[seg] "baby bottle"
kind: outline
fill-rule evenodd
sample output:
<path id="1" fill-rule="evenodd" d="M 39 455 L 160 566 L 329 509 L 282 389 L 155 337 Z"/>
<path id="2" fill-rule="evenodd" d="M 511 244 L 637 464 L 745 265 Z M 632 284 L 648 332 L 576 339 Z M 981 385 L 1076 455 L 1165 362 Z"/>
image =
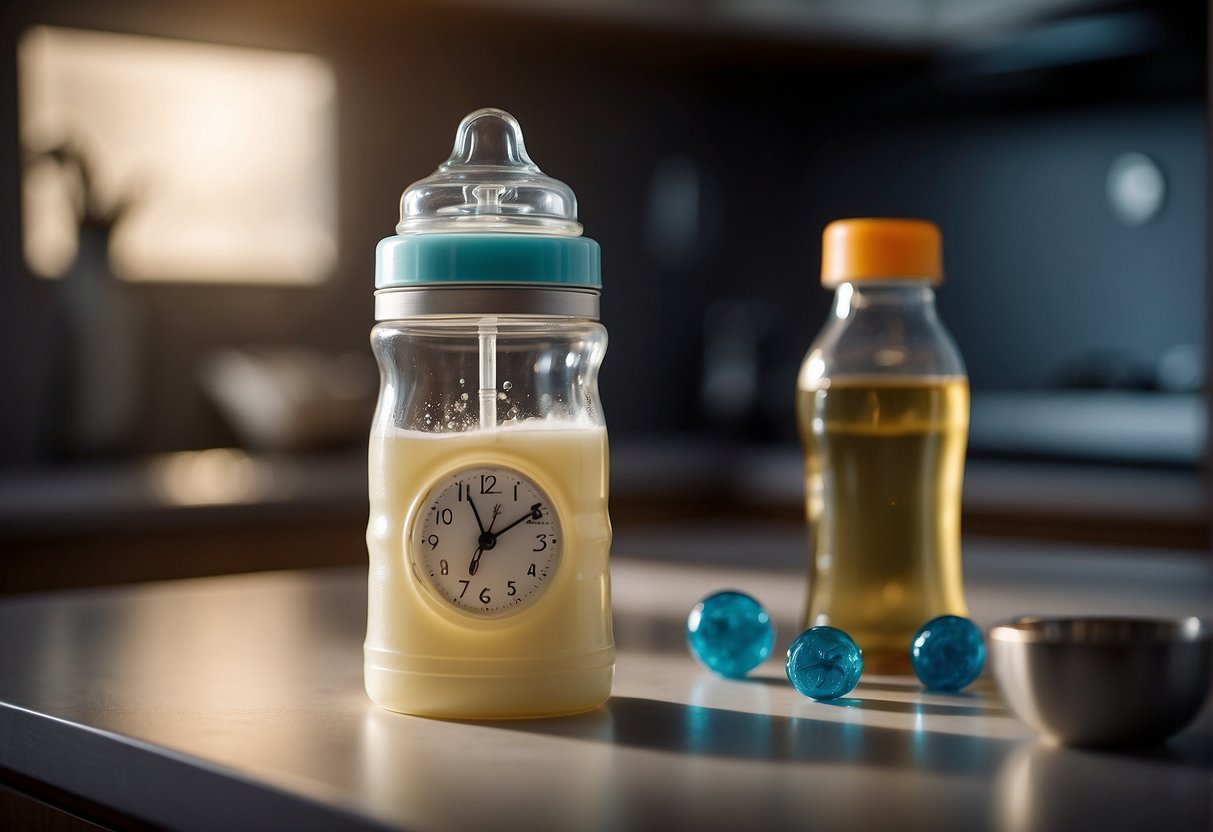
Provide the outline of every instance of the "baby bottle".
<path id="1" fill-rule="evenodd" d="M 380 241 L 376 254 L 375 316 L 371 339 L 382 377 L 369 446 L 370 518 L 367 535 L 370 564 L 364 686 L 372 700 L 387 709 L 425 716 L 468 719 L 548 716 L 589 710 L 607 700 L 615 669 L 610 605 L 607 435 L 596 381 L 608 338 L 599 322 L 600 254 L 597 242 L 582 236 L 573 192 L 566 184 L 543 174 L 527 155 L 519 123 L 502 109 L 480 109 L 458 126 L 452 155 L 431 176 L 411 185 L 402 195 L 397 235 Z"/>
<path id="2" fill-rule="evenodd" d="M 823 234 L 822 283 L 835 291 L 833 312 L 803 361 L 798 380 L 798 423 L 806 469 L 806 506 L 810 532 L 809 587 L 806 626 L 828 624 L 848 631 L 864 652 L 865 669 L 887 673 L 908 672 L 911 637 L 920 626 L 940 614 L 968 615 L 963 593 L 960 544 L 960 502 L 969 413 L 969 389 L 964 365 L 955 345 L 936 312 L 934 289 L 942 279 L 940 233 L 930 222 L 904 219 L 850 219 L 830 223 Z"/>

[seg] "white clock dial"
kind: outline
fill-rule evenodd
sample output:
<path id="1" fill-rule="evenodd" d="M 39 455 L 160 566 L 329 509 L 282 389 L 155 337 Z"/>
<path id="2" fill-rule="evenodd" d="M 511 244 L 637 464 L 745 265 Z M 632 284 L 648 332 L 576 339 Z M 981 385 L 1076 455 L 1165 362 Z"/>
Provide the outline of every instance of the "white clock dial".
<path id="1" fill-rule="evenodd" d="M 551 582 L 559 562 L 563 536 L 558 517 L 548 496 L 536 483 L 513 469 L 497 466 L 478 466 L 457 472 L 439 482 L 425 498 L 408 546 L 416 574 L 439 599 L 461 610 L 478 616 L 493 617 L 513 613 L 536 601 Z"/>

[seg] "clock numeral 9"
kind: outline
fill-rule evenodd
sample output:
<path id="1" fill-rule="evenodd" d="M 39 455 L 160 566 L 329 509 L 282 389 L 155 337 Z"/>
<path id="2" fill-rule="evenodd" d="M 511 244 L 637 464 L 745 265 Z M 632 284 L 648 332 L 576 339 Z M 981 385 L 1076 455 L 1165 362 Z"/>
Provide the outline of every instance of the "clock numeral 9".
<path id="1" fill-rule="evenodd" d="M 439 537 L 435 534 L 431 534 L 425 539 L 425 543 L 431 546 L 431 550 L 435 550 L 439 542 Z"/>

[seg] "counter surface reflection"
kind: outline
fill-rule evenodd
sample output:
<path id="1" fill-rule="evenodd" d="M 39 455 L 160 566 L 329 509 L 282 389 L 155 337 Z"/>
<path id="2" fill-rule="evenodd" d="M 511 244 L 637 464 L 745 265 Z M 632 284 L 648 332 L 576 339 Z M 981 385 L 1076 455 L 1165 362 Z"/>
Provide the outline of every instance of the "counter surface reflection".
<path id="1" fill-rule="evenodd" d="M 366 575 L 357 569 L 280 572 L 10 598 L 0 603 L 0 783 L 8 771 L 128 817 L 175 829 L 256 828 L 329 829 L 738 829 L 780 823 L 819 829 L 1208 829 L 1213 818 L 1213 748 L 1209 712 L 1164 747 L 1129 754 L 1050 748 L 1008 714 L 988 676 L 956 696 L 923 692 L 913 677 L 865 676 L 851 695 L 828 704 L 804 699 L 787 684 L 779 662 L 804 610 L 803 554 L 793 539 L 761 543 L 787 552 L 787 568 L 752 569 L 627 558 L 647 553 L 643 539 L 624 534 L 613 567 L 618 663 L 615 693 L 605 708 L 559 720 L 476 723 L 423 720 L 376 709 L 362 691 L 362 641 L 365 631 Z M 1169 552 L 1118 552 L 966 541 L 966 588 L 974 617 L 983 625 L 1019 614 L 1208 615 L 1212 566 L 1206 558 Z M 699 597 L 730 586 L 762 599 L 778 624 L 776 655 L 742 682 L 715 677 L 691 660 L 683 643 L 684 616 Z M 779 560 L 780 551 L 766 551 L 759 562 Z"/>

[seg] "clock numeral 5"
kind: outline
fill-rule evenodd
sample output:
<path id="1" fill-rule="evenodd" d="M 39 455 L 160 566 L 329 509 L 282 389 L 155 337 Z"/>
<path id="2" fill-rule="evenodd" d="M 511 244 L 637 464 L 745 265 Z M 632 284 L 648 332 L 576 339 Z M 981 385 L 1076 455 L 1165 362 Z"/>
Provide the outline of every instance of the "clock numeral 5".
<path id="1" fill-rule="evenodd" d="M 515 596 L 517 593 L 515 582 L 511 580 L 507 582 L 509 596 Z"/>

